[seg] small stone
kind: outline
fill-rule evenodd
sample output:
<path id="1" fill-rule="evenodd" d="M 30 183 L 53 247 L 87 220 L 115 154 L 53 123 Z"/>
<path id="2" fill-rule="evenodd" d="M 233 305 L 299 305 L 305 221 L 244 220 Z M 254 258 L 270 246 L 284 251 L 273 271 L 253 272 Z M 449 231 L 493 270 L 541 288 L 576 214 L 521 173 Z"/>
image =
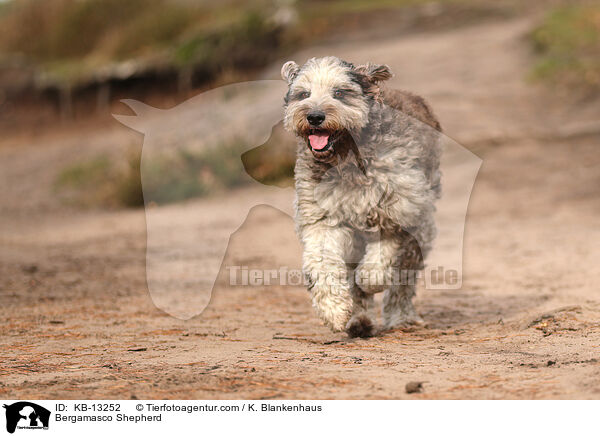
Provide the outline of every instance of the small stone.
<path id="1" fill-rule="evenodd" d="M 38 267 L 36 264 L 30 264 L 28 265 L 23 265 L 22 267 L 22 271 L 25 273 L 29 274 L 33 274 L 37 272 L 39 268 Z"/>
<path id="2" fill-rule="evenodd" d="M 406 393 L 410 394 L 415 393 L 419 393 L 423 391 L 423 382 L 420 382 L 414 381 L 412 382 L 408 382 L 405 387 L 405 389 Z"/>

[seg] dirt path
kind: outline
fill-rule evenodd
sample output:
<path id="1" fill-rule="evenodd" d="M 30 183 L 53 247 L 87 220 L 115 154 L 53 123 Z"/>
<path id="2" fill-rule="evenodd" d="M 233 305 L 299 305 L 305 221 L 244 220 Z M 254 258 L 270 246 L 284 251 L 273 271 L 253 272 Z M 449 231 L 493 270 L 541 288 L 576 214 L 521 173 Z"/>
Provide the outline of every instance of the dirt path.
<path id="1" fill-rule="evenodd" d="M 245 287 L 229 285 L 224 267 L 208 309 L 199 317 L 183 322 L 158 311 L 150 299 L 145 282 L 145 221 L 143 211 L 106 212 L 62 210 L 48 198 L 49 184 L 64 161 L 101 149 L 122 150 L 141 138 L 119 126 L 90 133 L 42 137 L 35 144 L 17 147 L 4 137 L 0 151 L 0 179 L 10 190 L 3 192 L 0 231 L 1 338 L 0 395 L 15 398 L 408 398 L 403 386 L 410 381 L 426 381 L 424 391 L 409 398 L 600 398 L 600 297 L 597 253 L 600 242 L 598 134 L 556 135 L 566 127 L 586 124 L 587 108 L 569 117 L 548 105 L 540 89 L 526 85 L 527 53 L 522 37 L 530 22 L 521 20 L 414 37 L 315 49 L 309 55 L 334 53 L 354 61 L 373 60 L 389 63 L 397 74 L 394 84 L 424 94 L 431 102 L 450 136 L 474 148 L 484 161 L 470 203 L 465 240 L 464 285 L 460 291 L 421 291 L 416 306 L 429 326 L 365 340 L 331 333 L 317 321 L 304 288 L 291 286 Z M 257 207 L 232 238 L 224 264 L 264 269 L 299 268 L 301 252 L 289 217 L 271 208 Z M 165 207 L 165 213 L 203 207 L 209 199 Z M 233 193 L 229 204 L 255 194 L 250 188 Z"/>

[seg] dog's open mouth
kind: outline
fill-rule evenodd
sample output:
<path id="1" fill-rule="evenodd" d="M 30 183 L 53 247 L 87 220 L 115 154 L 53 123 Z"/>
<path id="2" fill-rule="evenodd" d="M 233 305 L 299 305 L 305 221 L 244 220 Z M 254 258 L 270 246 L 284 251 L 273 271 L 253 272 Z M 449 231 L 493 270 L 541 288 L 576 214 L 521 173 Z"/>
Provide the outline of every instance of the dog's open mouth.
<path id="1" fill-rule="evenodd" d="M 328 152 L 332 149 L 336 141 L 340 138 L 342 131 L 331 131 L 323 129 L 310 129 L 307 140 L 309 145 L 311 149 L 315 155 L 322 155 L 329 154 Z"/>

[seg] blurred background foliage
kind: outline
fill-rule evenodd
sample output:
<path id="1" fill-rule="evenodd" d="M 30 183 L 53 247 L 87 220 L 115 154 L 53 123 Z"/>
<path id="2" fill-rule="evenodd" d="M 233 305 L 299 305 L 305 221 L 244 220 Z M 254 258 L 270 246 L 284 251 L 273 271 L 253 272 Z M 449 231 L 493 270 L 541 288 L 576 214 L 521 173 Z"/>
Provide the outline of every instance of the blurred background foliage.
<path id="1" fill-rule="evenodd" d="M 325 37 L 368 27 L 369 20 L 386 13 L 390 22 L 399 17 L 394 12 L 403 11 L 402 19 L 394 23 L 397 30 L 407 25 L 405 17 L 413 16 L 413 26 L 426 27 L 432 21 L 442 21 L 446 14 L 453 25 L 494 9 L 494 3 L 480 0 L 443 0 L 435 2 L 423 0 L 251 0 L 194 1 L 190 0 L 11 0 L 0 2 L 0 66 L 11 61 L 26 65 L 32 73 L 31 87 L 75 87 L 106 80 L 142 76 L 147 72 L 166 71 L 179 75 L 179 87 L 190 88 L 211 80 L 224 72 L 236 71 L 240 74 L 262 67 L 285 54 Z M 535 67 L 535 77 L 577 79 L 595 86 L 598 82 L 598 53 L 600 45 L 600 5 L 596 2 L 568 2 L 566 6 L 554 1 L 555 6 L 532 35 L 533 45 L 540 55 L 540 62 Z M 503 1 L 504 11 L 518 12 L 518 1 Z M 422 7 L 422 14 L 414 14 L 414 8 Z M 6 81 L 0 85 L 10 86 Z"/>
<path id="2" fill-rule="evenodd" d="M 151 101 L 156 105 L 173 105 L 214 86 L 255 78 L 269 65 L 304 47 L 339 38 L 367 38 L 456 27 L 486 19 L 517 15 L 526 7 L 538 6 L 539 22 L 527 37 L 532 51 L 531 77 L 556 89 L 580 90 L 587 93 L 600 91 L 600 4 L 596 1 L 561 1 L 537 2 L 470 0 L 220 0 L 0 0 L 0 128 L 14 128 L 22 121 L 25 128 L 86 117 L 110 114 L 119 99 L 124 97 Z M 275 154 L 266 144 L 240 158 L 241 150 L 248 148 L 241 139 L 225 144 L 215 144 L 210 151 L 155 158 L 144 171 L 144 191 L 147 201 L 166 203 L 204 195 L 237 186 L 249 178 L 240 177 L 244 170 L 263 183 L 289 185 L 293 176 L 294 154 L 289 141 L 280 128 L 272 134 L 280 152 Z M 67 202 L 85 206 L 135 207 L 143 205 L 138 148 L 118 161 L 107 154 L 73 162 L 58 172 L 54 186 L 56 192 Z"/>
<path id="3" fill-rule="evenodd" d="M 534 47 L 539 55 L 539 59 L 534 67 L 534 77 L 550 81 L 560 85 L 598 91 L 600 87 L 600 3 L 595 4 L 573 4 L 559 7 L 548 13 L 542 23 L 532 32 L 531 37 Z"/>
<path id="4" fill-rule="evenodd" d="M 0 0 L 0 62 L 12 59 L 27 65 L 34 71 L 33 84 L 39 87 L 74 88 L 112 79 L 125 79 L 160 72 L 173 72 L 179 74 L 180 88 L 187 89 L 209 81 L 223 72 L 245 74 L 305 45 L 357 31 L 372 33 L 399 32 L 409 28 L 425 30 L 430 26 L 454 26 L 505 10 L 483 0 L 316 0 L 223 0 L 219 1 L 163 0 Z M 517 0 L 502 0 L 513 5 Z"/>
<path id="5" fill-rule="evenodd" d="M 0 4 L 0 51 L 5 54 L 20 55 L 57 81 L 74 82 L 90 79 L 98 68 L 129 60 L 139 61 L 139 68 L 155 66 L 178 68 L 201 64 L 207 71 L 222 70 L 238 66 L 262 66 L 279 55 L 323 34 L 332 19 L 343 15 L 423 3 L 418 0 L 391 1 L 387 0 L 343 0 L 327 1 L 311 0 L 302 2 L 302 8 L 295 8 L 293 2 L 258 0 L 251 1 L 225 0 L 217 2 L 176 0 L 14 0 Z"/>
<path id="6" fill-rule="evenodd" d="M 249 145 L 243 138 L 236 138 L 199 151 L 184 149 L 156 156 L 145 162 L 143 177 L 140 171 L 140 158 L 133 145 L 124 161 L 116 161 L 107 154 L 102 154 L 70 164 L 59 172 L 54 183 L 55 192 L 68 204 L 85 207 L 139 207 L 149 203 L 166 204 L 225 191 L 243 185 L 253 178 L 261 183 L 283 187 L 292 186 L 295 160 L 294 144 L 289 137 L 284 138 L 281 122 L 274 129 L 267 143 L 248 151 Z"/>
<path id="7" fill-rule="evenodd" d="M 137 61 L 135 72 L 154 67 L 175 68 L 197 63 L 217 65 L 222 69 L 242 60 L 248 63 L 263 64 L 270 51 L 282 44 L 280 37 L 281 26 L 269 18 L 257 1 L 250 6 L 241 1 L 200 2 L 168 0 L 17 0 L 3 4 L 0 13 L 0 51 L 9 55 L 18 55 L 59 82 L 73 82 L 91 80 L 99 68 L 105 67 L 105 75 L 110 75 L 106 68 L 125 61 Z"/>

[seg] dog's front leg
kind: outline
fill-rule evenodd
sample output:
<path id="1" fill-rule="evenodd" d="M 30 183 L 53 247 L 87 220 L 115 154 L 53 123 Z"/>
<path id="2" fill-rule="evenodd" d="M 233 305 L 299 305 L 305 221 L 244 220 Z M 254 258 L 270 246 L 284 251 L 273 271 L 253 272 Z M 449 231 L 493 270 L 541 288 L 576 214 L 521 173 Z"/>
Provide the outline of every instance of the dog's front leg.
<path id="1" fill-rule="evenodd" d="M 353 235 L 350 229 L 342 227 L 333 227 L 320 224 L 303 227 L 301 236 L 304 247 L 303 260 L 303 269 L 309 283 L 313 305 L 322 320 L 335 331 L 340 331 L 344 330 L 352 314 L 353 298 L 352 300 L 350 281 L 346 261 L 352 250 Z"/>

